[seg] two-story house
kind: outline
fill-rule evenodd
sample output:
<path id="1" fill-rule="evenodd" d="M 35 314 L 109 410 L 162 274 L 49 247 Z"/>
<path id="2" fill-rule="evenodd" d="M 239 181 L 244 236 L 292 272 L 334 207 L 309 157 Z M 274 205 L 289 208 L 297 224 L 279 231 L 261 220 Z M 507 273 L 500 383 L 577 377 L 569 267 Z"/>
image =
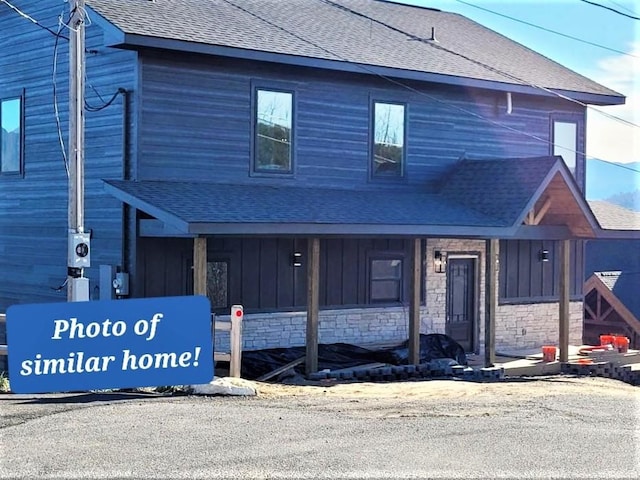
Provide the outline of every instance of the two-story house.
<path id="1" fill-rule="evenodd" d="M 244 345 L 247 349 L 336 342 L 361 344 L 416 338 L 417 331 L 448 333 L 469 351 L 499 348 L 534 347 L 562 340 L 580 344 L 582 333 L 583 239 L 597 237 L 603 231 L 583 197 L 586 105 L 621 105 L 624 97 L 462 16 L 433 9 L 370 0 L 87 0 L 86 35 L 85 226 L 91 230 L 91 268 L 86 269 L 93 298 L 113 297 L 110 275 L 100 281 L 101 264 L 129 274 L 131 298 L 207 293 L 214 312 L 226 313 L 232 303 L 245 308 Z M 15 303 L 65 301 L 67 238 L 67 177 L 64 154 L 68 127 L 68 10 L 62 0 L 11 0 L 37 24 L 0 3 L 0 100 L 3 130 L 0 187 L 0 311 Z"/>

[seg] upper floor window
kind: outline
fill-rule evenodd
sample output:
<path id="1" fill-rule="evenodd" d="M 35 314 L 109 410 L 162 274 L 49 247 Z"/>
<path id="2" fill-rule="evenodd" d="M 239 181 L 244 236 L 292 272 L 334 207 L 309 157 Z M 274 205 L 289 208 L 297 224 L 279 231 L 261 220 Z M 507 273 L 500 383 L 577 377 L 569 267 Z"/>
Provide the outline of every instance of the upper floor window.
<path id="1" fill-rule="evenodd" d="M 405 106 L 401 104 L 374 102 L 373 107 L 373 140 L 372 163 L 372 177 L 400 177 L 404 176 L 405 142 Z"/>
<path id="2" fill-rule="evenodd" d="M 293 93 L 284 91 L 276 91 L 256 89 L 254 111 L 255 115 L 254 162 L 253 168 L 255 172 L 268 173 L 293 173 L 293 153 L 292 149 L 293 127 Z"/>
<path id="3" fill-rule="evenodd" d="M 23 120 L 22 97 L 0 99 L 0 124 L 1 128 L 0 149 L 0 173 L 22 173 L 22 153 L 23 144 L 22 140 Z"/>
<path id="4" fill-rule="evenodd" d="M 557 155 L 562 156 L 563 160 L 574 176 L 576 174 L 577 144 L 577 126 L 576 122 L 557 121 L 553 121 L 553 136 L 552 140 L 553 144 L 553 155 Z"/>

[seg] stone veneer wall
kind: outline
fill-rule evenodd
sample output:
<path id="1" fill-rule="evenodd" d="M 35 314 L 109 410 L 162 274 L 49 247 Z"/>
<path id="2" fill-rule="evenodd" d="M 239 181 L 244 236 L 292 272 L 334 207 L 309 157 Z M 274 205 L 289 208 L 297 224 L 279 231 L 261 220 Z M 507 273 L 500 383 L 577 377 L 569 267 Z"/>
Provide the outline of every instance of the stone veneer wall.
<path id="1" fill-rule="evenodd" d="M 400 343 L 408 338 L 408 307 L 374 307 L 368 308 L 321 310 L 319 316 L 319 343 L 335 343 L 340 342 L 362 345 L 377 343 Z M 479 281 L 477 296 L 478 326 L 475 337 L 475 350 L 481 354 L 484 348 L 485 240 L 443 239 L 428 239 L 426 243 L 426 306 L 421 307 L 421 333 L 445 333 L 446 315 L 446 273 L 434 273 L 433 260 L 435 250 L 440 250 L 450 257 L 457 255 L 468 256 L 477 256 L 477 273 Z M 499 305 L 496 314 L 496 347 L 497 351 L 521 348 L 537 348 L 544 344 L 557 345 L 559 337 L 558 330 L 559 305 L 556 301 L 551 303 L 510 304 Z M 283 312 L 245 315 L 243 330 L 243 349 L 250 350 L 305 345 L 306 312 L 298 312 Z M 570 306 L 570 344 L 582 344 L 583 302 L 572 302 Z M 217 352 L 228 350 L 228 333 L 217 332 L 215 342 Z"/>
<path id="2" fill-rule="evenodd" d="M 558 345 L 559 339 L 559 302 L 548 303 L 507 305 L 499 305 L 496 317 L 496 350 L 523 349 L 537 348 L 543 345 Z M 570 302 L 569 345 L 582 345 L 583 317 L 583 302 Z"/>
<path id="3" fill-rule="evenodd" d="M 348 343 L 358 345 L 401 342 L 408 338 L 408 307 L 374 307 L 369 308 L 321 310 L 319 314 L 319 343 Z M 304 345 L 306 337 L 306 312 L 279 312 L 271 313 L 245 315 L 243 327 L 243 349 L 250 350 Z M 227 351 L 229 343 L 229 332 L 217 332 L 215 340 L 216 351 Z"/>

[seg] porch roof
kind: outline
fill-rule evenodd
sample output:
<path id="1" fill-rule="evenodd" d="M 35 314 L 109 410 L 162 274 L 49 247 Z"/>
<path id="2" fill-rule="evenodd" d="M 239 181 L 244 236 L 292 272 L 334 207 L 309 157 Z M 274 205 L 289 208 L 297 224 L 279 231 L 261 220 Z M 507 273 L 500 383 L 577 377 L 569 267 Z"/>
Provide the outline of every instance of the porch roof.
<path id="1" fill-rule="evenodd" d="M 136 181 L 105 180 L 105 189 L 114 196 L 160 221 L 155 224 L 154 230 L 140 233 L 160 236 L 199 235 L 368 235 L 437 236 L 480 238 L 594 238 L 600 227 L 560 157 L 539 157 L 525 159 L 467 160 L 459 163 L 438 192 L 424 189 L 388 190 L 353 190 L 292 186 L 277 186 L 249 183 L 228 184 L 180 181 Z"/>

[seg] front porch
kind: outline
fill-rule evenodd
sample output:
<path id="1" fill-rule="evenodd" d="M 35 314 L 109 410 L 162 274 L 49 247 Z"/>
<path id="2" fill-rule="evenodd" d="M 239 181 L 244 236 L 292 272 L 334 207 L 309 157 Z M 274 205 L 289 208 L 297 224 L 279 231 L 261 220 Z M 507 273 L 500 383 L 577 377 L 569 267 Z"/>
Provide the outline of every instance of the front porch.
<path id="1" fill-rule="evenodd" d="M 283 346 L 294 342 L 306 346 L 306 372 L 317 371 L 317 345 L 339 335 L 342 342 L 371 343 L 381 337 L 409 339 L 409 363 L 418 363 L 420 333 L 442 332 L 458 339 L 468 351 L 483 353 L 485 365 L 495 364 L 496 345 L 558 343 L 561 359 L 566 360 L 570 336 L 578 337 L 582 306 L 571 306 L 572 276 L 581 257 L 570 258 L 573 240 L 594 237 L 598 225 L 566 166 L 559 157 L 463 162 L 438 193 L 415 188 L 407 191 L 354 191 L 334 189 L 168 182 L 107 182 L 108 191 L 143 213 L 138 215 L 138 249 L 142 252 L 143 294 L 167 294 L 167 275 L 174 273 L 156 264 L 172 262 L 181 269 L 182 286 L 173 294 L 202 294 L 219 300 L 210 285 L 222 283 L 209 277 L 211 268 L 224 274 L 230 293 L 224 297 L 227 304 L 244 303 L 247 321 L 254 323 L 255 334 L 246 329 L 248 348 L 268 347 L 271 337 Z M 531 246 L 499 266 L 499 239 L 546 242 L 554 246 L 536 250 Z M 500 302 L 516 280 L 517 303 Z M 517 276 L 504 271 L 510 262 L 516 266 Z M 371 316 L 372 309 L 384 307 L 383 317 Z M 159 250 L 151 256 L 148 242 L 155 242 Z M 495 184 L 495 173 L 500 172 L 500 185 Z M 545 312 L 543 319 L 537 309 L 542 304 Z M 180 244 L 181 253 L 168 245 Z M 574 303 L 581 303 L 580 291 Z"/>

